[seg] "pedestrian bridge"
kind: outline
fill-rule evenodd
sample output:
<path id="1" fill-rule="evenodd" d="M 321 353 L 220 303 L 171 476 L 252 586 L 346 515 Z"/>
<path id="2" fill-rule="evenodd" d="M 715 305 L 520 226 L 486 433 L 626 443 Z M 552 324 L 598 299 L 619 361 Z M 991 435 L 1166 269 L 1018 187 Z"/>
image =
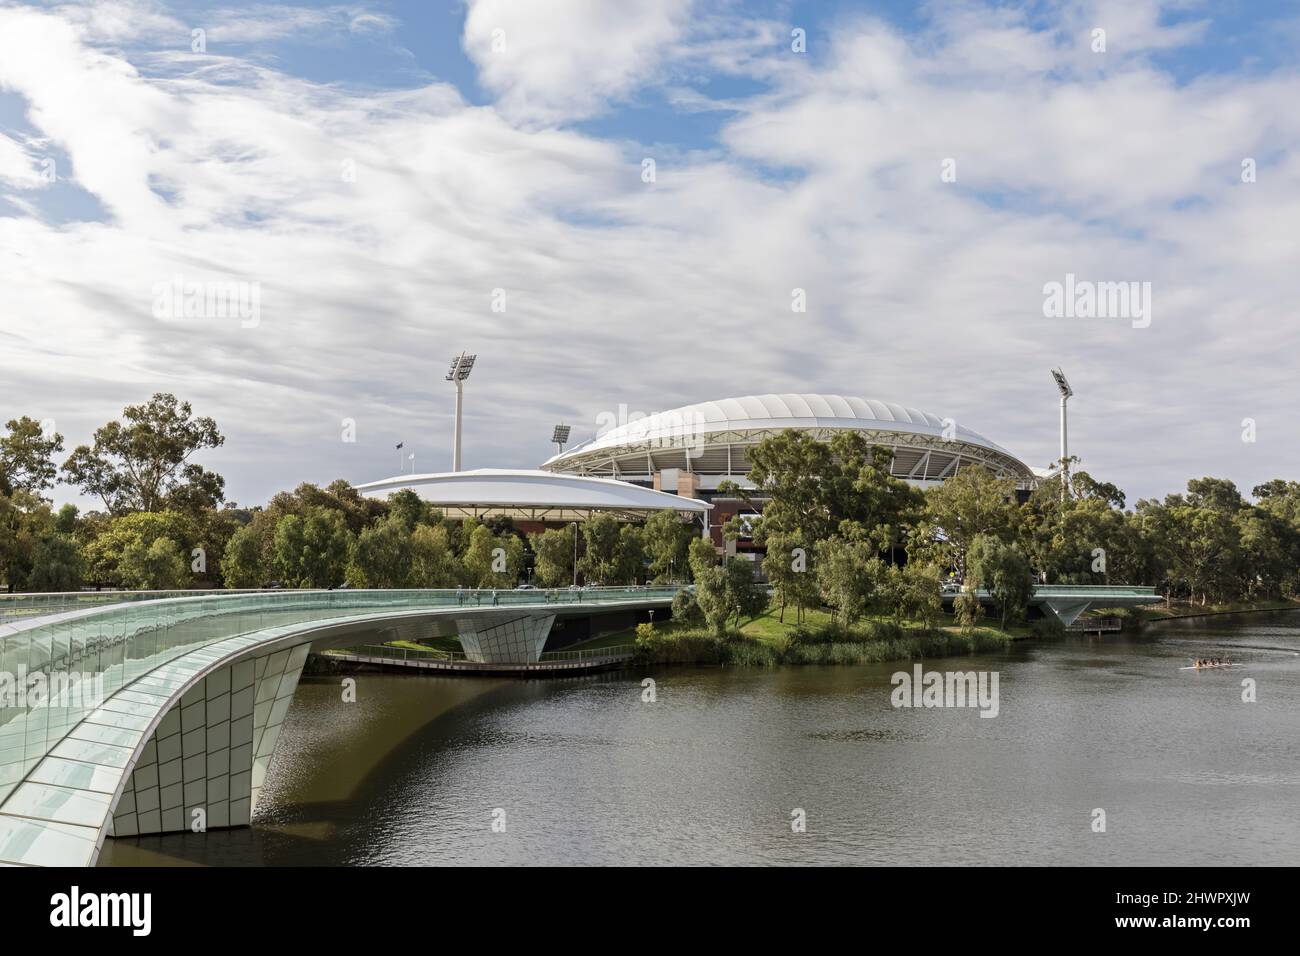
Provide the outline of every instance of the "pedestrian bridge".
<path id="1" fill-rule="evenodd" d="M 1028 604 L 1056 618 L 1065 627 L 1073 626 L 1083 612 L 1092 608 L 1109 609 L 1153 603 L 1164 600 L 1154 587 L 1119 585 L 1035 585 Z M 989 590 L 981 588 L 976 593 L 981 603 L 991 605 L 995 603 Z M 957 594 L 945 593 L 943 600 L 949 606 L 955 599 Z"/>
<path id="2" fill-rule="evenodd" d="M 93 865 L 107 835 L 130 836 L 248 825 L 309 650 L 350 645 L 382 631 L 388 639 L 457 635 L 468 660 L 485 664 L 538 661 L 555 618 L 670 606 L 677 587 L 557 590 L 440 590 L 111 593 L 19 596 L 0 600 L 0 865 Z"/>

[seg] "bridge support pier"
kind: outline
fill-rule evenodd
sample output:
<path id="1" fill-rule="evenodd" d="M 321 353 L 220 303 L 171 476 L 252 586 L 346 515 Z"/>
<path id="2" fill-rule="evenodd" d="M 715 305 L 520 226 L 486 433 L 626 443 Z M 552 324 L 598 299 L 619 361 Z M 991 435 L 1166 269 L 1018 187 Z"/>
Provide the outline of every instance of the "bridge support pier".
<path id="1" fill-rule="evenodd" d="M 1082 613 L 1090 607 L 1093 602 L 1089 600 L 1081 601 L 1071 601 L 1048 599 L 1043 602 L 1042 606 L 1052 613 L 1063 625 L 1068 627 L 1074 623 Z"/>
<path id="2" fill-rule="evenodd" d="M 189 690 L 165 715 L 145 745 L 115 808 L 109 833 L 117 837 L 249 826 L 275 746 L 311 645 L 304 644 L 241 660 L 210 673 L 203 681 Z"/>
<path id="3" fill-rule="evenodd" d="M 458 637 L 468 660 L 478 663 L 533 663 L 538 661 L 555 619 L 555 614 L 529 614 L 505 611 L 497 614 L 458 618 L 456 623 Z"/>

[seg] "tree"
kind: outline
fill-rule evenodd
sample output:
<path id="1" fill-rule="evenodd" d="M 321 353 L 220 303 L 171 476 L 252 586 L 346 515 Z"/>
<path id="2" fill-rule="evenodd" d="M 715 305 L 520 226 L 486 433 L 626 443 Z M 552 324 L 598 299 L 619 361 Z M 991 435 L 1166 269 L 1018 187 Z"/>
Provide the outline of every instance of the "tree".
<path id="1" fill-rule="evenodd" d="M 62 435 L 55 433 L 47 437 L 38 421 L 25 416 L 6 422 L 7 434 L 0 436 L 0 494 L 11 497 L 17 490 L 37 494 L 53 486 L 57 471 L 52 457 L 63 451 Z"/>
<path id="2" fill-rule="evenodd" d="M 88 576 L 98 584 L 116 583 L 126 587 L 146 587 L 132 580 L 141 580 L 141 564 L 153 543 L 160 538 L 166 538 L 184 558 L 192 553 L 198 538 L 197 524 L 194 517 L 169 510 L 157 512 L 136 512 L 110 518 L 82 547 Z M 177 586 L 189 586 L 192 582 L 190 559 L 184 559 L 185 574 L 175 579 L 181 582 Z M 132 556 L 130 567 L 122 568 L 129 552 Z"/>
<path id="3" fill-rule="evenodd" d="M 942 612 L 942 600 L 940 592 L 940 574 L 935 566 L 909 561 L 905 566 L 888 566 L 883 589 L 897 623 L 907 617 L 918 619 L 928 629 Z"/>
<path id="4" fill-rule="evenodd" d="M 964 591 L 954 600 L 954 616 L 963 633 L 968 633 L 976 626 L 983 615 L 983 607 L 974 591 Z"/>
<path id="5" fill-rule="evenodd" d="M 735 609 L 738 618 L 747 617 L 752 621 L 767 608 L 769 601 L 768 590 L 755 581 L 753 564 L 744 558 L 730 557 L 724 565 L 726 594 L 727 603 Z"/>
<path id="6" fill-rule="evenodd" d="M 348 583 L 354 586 L 369 588 L 400 588 L 406 586 L 412 572 L 412 537 L 401 518 L 391 515 L 364 529 L 356 538 L 347 572 Z"/>
<path id="7" fill-rule="evenodd" d="M 640 526 L 627 522 L 620 528 L 612 584 L 636 585 L 642 582 L 645 572 L 646 558 L 643 531 Z"/>
<path id="8" fill-rule="evenodd" d="M 650 560 L 649 570 L 655 584 L 686 577 L 689 543 L 696 535 L 691 525 L 684 523 L 672 509 L 655 512 L 645 522 L 641 531 L 646 555 Z"/>
<path id="9" fill-rule="evenodd" d="M 79 552 L 74 542 L 67 535 L 57 534 L 38 542 L 33 553 L 32 568 L 28 576 L 26 587 L 28 591 L 55 592 L 77 591 L 80 587 L 82 563 Z"/>
<path id="10" fill-rule="evenodd" d="M 694 586 L 694 602 L 707 627 L 718 637 L 725 636 L 726 622 L 733 608 L 727 592 L 726 572 L 718 563 L 718 555 L 711 541 L 703 538 L 697 538 L 690 543 L 688 551 L 688 561 Z"/>
<path id="11" fill-rule="evenodd" d="M 876 556 L 874 548 L 866 543 L 835 537 L 819 544 L 816 553 L 817 578 L 822 598 L 843 616 L 844 624 L 851 625 L 867 613 L 887 573 L 885 564 Z"/>
<path id="12" fill-rule="evenodd" d="M 460 582 L 463 570 L 451 545 L 450 534 L 444 525 L 417 524 L 410 537 L 410 572 L 408 582 L 411 587 L 430 588 L 446 588 L 455 586 Z"/>
<path id="13" fill-rule="evenodd" d="M 353 546 L 353 539 L 341 515 L 335 511 L 311 507 L 304 516 L 286 515 L 277 523 L 273 544 L 273 567 L 283 583 L 292 587 L 321 588 L 335 587 L 345 579 Z M 375 555 L 383 550 L 377 548 L 366 554 L 366 560 L 378 560 Z M 406 537 L 404 530 L 397 526 L 399 534 Z M 366 565 L 369 572 L 377 565 Z M 401 586 L 391 584 L 375 585 L 369 586 Z M 406 569 L 402 562 L 402 576 Z"/>
<path id="14" fill-rule="evenodd" d="M 130 542 L 122 553 L 117 569 L 119 581 L 126 587 L 150 590 L 167 590 L 184 588 L 190 581 L 190 564 L 178 543 L 170 538 L 161 535 L 148 544 L 141 539 Z"/>
<path id="15" fill-rule="evenodd" d="M 645 550 L 640 529 L 634 525 L 624 523 L 607 513 L 599 513 L 584 522 L 582 528 L 584 550 L 578 567 L 588 582 L 603 585 L 625 584 L 633 582 L 639 578 L 643 570 Z"/>
<path id="16" fill-rule="evenodd" d="M 819 596 L 817 580 L 809 565 L 808 551 L 800 534 L 779 533 L 766 536 L 767 553 L 763 562 L 763 570 L 780 603 L 780 621 L 784 623 L 784 613 L 787 602 L 796 607 L 796 622 L 802 621 L 804 609 L 815 605 Z"/>
<path id="17" fill-rule="evenodd" d="M 25 587 L 27 577 L 31 570 L 37 545 L 52 533 L 54 520 L 48 504 L 31 491 L 18 489 L 9 495 L 0 494 L 0 578 L 10 591 Z"/>
<path id="18" fill-rule="evenodd" d="M 671 615 L 674 622 L 688 627 L 697 625 L 704 619 L 694 593 L 686 589 L 680 589 L 674 596 L 671 608 Z"/>
<path id="19" fill-rule="evenodd" d="M 157 393 L 146 404 L 127 406 L 123 413 L 124 422 L 112 421 L 96 430 L 93 446 L 79 445 L 63 466 L 64 480 L 80 488 L 83 493 L 101 498 L 108 512 L 116 516 L 132 511 L 155 512 L 173 508 L 191 512 L 201 507 L 213 507 L 223 500 L 224 479 L 189 460 L 196 452 L 225 443 L 212 418 L 194 418 L 189 402 L 179 402 L 173 394 Z"/>
<path id="20" fill-rule="evenodd" d="M 1009 619 L 1018 618 L 1023 614 L 1033 593 L 1032 571 L 1028 561 L 1017 546 L 1006 543 L 991 535 L 977 535 L 972 541 L 967 554 L 967 573 L 966 583 L 971 589 L 986 588 L 999 608 L 1001 626 L 1004 630 Z"/>
<path id="21" fill-rule="evenodd" d="M 563 528 L 551 528 L 529 536 L 534 555 L 534 580 L 539 586 L 553 588 L 569 585 L 573 580 L 575 542 L 578 531 L 576 523 Z"/>
<path id="22" fill-rule="evenodd" d="M 811 548 L 834 535 L 869 542 L 880 552 L 896 543 L 904 528 L 920 518 L 924 501 L 921 492 L 890 474 L 892 451 L 872 444 L 858 432 L 839 432 L 826 442 L 792 429 L 762 440 L 750 452 L 750 479 L 765 500 L 756 539 L 761 544 L 769 534 L 798 534 Z"/>
<path id="23" fill-rule="evenodd" d="M 244 589 L 261 587 L 267 580 L 267 570 L 262 551 L 262 543 L 256 530 L 250 525 L 244 525 L 235 532 L 226 544 L 221 563 L 221 570 L 225 586 L 229 588 Z"/>
<path id="24" fill-rule="evenodd" d="M 414 531 L 418 524 L 434 524 L 440 520 L 441 514 L 411 489 L 403 489 L 390 495 L 388 499 L 389 515 L 402 523 L 408 531 Z"/>
<path id="25" fill-rule="evenodd" d="M 487 525 L 477 525 L 471 533 L 468 547 L 463 557 L 463 562 L 467 577 L 472 586 L 483 588 L 513 588 L 520 580 L 524 570 L 524 544 L 517 535 L 509 532 L 497 536 Z"/>
<path id="26" fill-rule="evenodd" d="M 940 536 L 936 540 L 945 559 L 964 578 L 966 571 L 966 553 L 975 536 L 990 535 L 1003 540 L 1010 540 L 1015 516 L 1014 483 L 1009 479 L 998 479 L 987 469 L 980 466 L 968 466 L 960 469 L 958 473 L 926 491 L 926 502 L 929 520 Z"/>
<path id="27" fill-rule="evenodd" d="M 607 513 L 600 513 L 589 518 L 582 524 L 583 552 L 579 562 L 579 569 L 587 582 L 601 585 L 611 583 L 617 572 L 619 557 L 619 531 L 621 523 L 613 516 Z"/>

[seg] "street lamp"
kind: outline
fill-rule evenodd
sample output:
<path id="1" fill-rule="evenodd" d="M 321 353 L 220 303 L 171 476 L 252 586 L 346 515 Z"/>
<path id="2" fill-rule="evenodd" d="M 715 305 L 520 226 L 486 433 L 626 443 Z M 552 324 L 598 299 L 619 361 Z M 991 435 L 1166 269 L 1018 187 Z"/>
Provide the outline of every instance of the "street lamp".
<path id="1" fill-rule="evenodd" d="M 551 442 L 557 444 L 559 448 L 559 452 L 563 454 L 564 445 L 568 442 L 571 430 L 571 426 L 560 424 L 554 427 L 553 434 Z"/>
<path id="2" fill-rule="evenodd" d="M 1063 502 L 1069 493 L 1068 454 L 1067 400 L 1074 394 L 1061 369 L 1057 369 L 1052 372 L 1060 393 L 1060 456 L 1061 478 L 1061 495 Z"/>
<path id="3" fill-rule="evenodd" d="M 453 462 L 453 471 L 458 472 L 461 468 L 462 401 L 463 395 L 463 383 L 469 376 L 477 356 L 462 352 L 459 356 L 453 358 L 445 380 L 455 383 L 456 389 Z"/>

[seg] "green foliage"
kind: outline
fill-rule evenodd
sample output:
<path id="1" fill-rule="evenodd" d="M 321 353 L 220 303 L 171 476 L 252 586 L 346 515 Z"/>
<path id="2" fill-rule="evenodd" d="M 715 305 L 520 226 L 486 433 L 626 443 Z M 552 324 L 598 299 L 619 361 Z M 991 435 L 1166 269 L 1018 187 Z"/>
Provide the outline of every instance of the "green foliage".
<path id="1" fill-rule="evenodd" d="M 978 624 L 983 615 L 983 607 L 974 591 L 964 591 L 954 600 L 954 616 L 963 634 L 969 634 Z"/>
<path id="2" fill-rule="evenodd" d="M 645 555 L 649 560 L 649 570 L 654 583 L 664 583 L 685 578 L 688 568 L 689 545 L 697 536 L 691 525 L 683 522 L 673 510 L 666 510 L 653 513 L 645 522 L 642 528 L 642 538 Z"/>
<path id="3" fill-rule="evenodd" d="M 514 533 L 508 532 L 498 535 L 485 525 L 478 525 L 472 531 L 467 549 L 462 559 L 467 581 L 471 586 L 485 588 L 513 588 L 521 579 L 524 573 L 524 559 L 525 553 L 522 540 Z"/>
<path id="4" fill-rule="evenodd" d="M 366 588 L 399 588 L 405 586 L 411 571 L 412 554 L 411 550 L 412 536 L 400 516 L 391 515 L 364 529 L 357 538 L 347 570 L 347 581 L 351 586 Z"/>
<path id="5" fill-rule="evenodd" d="M 574 571 L 574 554 L 578 533 L 577 524 L 572 524 L 564 528 L 552 528 L 530 535 L 530 541 L 534 554 L 534 582 L 541 587 L 563 587 L 573 583 Z"/>
<path id="6" fill-rule="evenodd" d="M 91 579 L 98 583 L 113 584 L 123 587 L 145 587 L 157 590 L 164 586 L 133 583 L 142 580 L 175 580 L 174 587 L 190 587 L 194 582 L 187 557 L 197 545 L 198 527 L 194 517 L 175 511 L 166 510 L 157 512 L 134 512 L 111 518 L 83 548 L 86 569 Z M 154 542 L 164 537 L 182 557 L 183 574 L 173 576 L 171 567 L 160 553 L 154 556 L 162 568 L 157 574 L 149 570 L 146 559 Z"/>
<path id="7" fill-rule="evenodd" d="M 53 459 L 54 455 L 63 451 L 63 437 L 56 433 L 46 437 L 39 422 L 26 416 L 7 421 L 6 434 L 0 435 L 0 495 L 12 496 L 17 490 L 37 494 L 53 486 L 57 471 Z"/>
<path id="8" fill-rule="evenodd" d="M 798 535 L 810 548 L 835 535 L 874 544 L 879 551 L 896 542 L 902 529 L 919 519 L 924 500 L 918 490 L 889 474 L 892 455 L 888 449 L 872 445 L 858 432 L 839 432 L 828 442 L 818 441 L 804 432 L 789 430 L 763 440 L 749 452 L 751 481 L 766 500 L 759 532 L 760 544 L 771 534 Z"/>
<path id="9" fill-rule="evenodd" d="M 975 537 L 983 535 L 1010 541 L 1017 514 L 1014 483 L 1009 479 L 1000 479 L 981 466 L 968 466 L 962 468 L 953 476 L 926 491 L 927 520 L 931 530 L 930 548 L 925 556 L 937 564 L 952 566 L 964 578 L 966 570 L 966 553 Z"/>
<path id="10" fill-rule="evenodd" d="M 436 525 L 420 524 L 415 526 L 410 538 L 410 571 L 408 581 L 408 586 L 423 588 L 451 588 L 462 582 L 463 570 L 452 546 L 451 536 L 447 528 L 441 524 Z"/>
<path id="11" fill-rule="evenodd" d="M 354 545 L 353 538 L 339 512 L 320 508 L 311 508 L 302 516 L 292 514 L 282 517 L 276 527 L 274 536 L 272 566 L 281 583 L 288 587 L 319 588 L 334 587 L 344 582 Z M 363 533 L 363 540 L 369 532 L 381 537 L 390 529 L 406 547 L 397 557 L 391 557 L 372 541 L 370 550 L 361 558 L 358 545 L 359 561 L 373 581 L 400 563 L 403 576 L 409 563 L 409 535 L 398 522 L 388 521 L 379 526 L 385 530 L 369 529 Z M 381 563 L 386 556 L 389 560 L 388 564 Z M 372 586 L 400 586 L 389 584 Z"/>
<path id="12" fill-rule="evenodd" d="M 697 626 L 703 623 L 704 618 L 693 592 L 685 589 L 678 591 L 674 596 L 671 608 L 671 615 L 673 622 L 685 626 Z"/>
<path id="13" fill-rule="evenodd" d="M 967 556 L 967 574 L 966 583 L 970 588 L 987 588 L 998 607 L 1003 629 L 1009 620 L 1022 618 L 1033 591 L 1033 575 L 1028 561 L 1017 545 L 1005 543 L 990 535 L 977 535 L 971 543 Z"/>
<path id="14" fill-rule="evenodd" d="M 640 580 L 645 560 L 645 548 L 640 528 L 633 524 L 621 522 L 609 513 L 600 513 L 582 524 L 584 548 L 578 567 L 587 583 L 598 585 L 615 585 L 635 583 Z"/>
<path id="15" fill-rule="evenodd" d="M 763 570 L 780 606 L 780 619 L 783 623 L 786 603 L 793 604 L 796 609 L 796 620 L 802 619 L 803 613 L 807 608 L 815 606 L 820 597 L 816 574 L 811 570 L 809 549 L 800 533 L 787 533 L 779 532 L 766 535 L 767 553 L 763 562 Z"/>
<path id="16" fill-rule="evenodd" d="M 262 553 L 262 544 L 256 531 L 250 524 L 236 530 L 226 545 L 221 563 L 221 570 L 225 587 L 243 589 L 262 587 L 268 580 L 267 566 Z"/>
<path id="17" fill-rule="evenodd" d="M 759 641 L 736 632 L 718 634 L 708 630 L 677 630 L 667 634 L 659 630 L 642 642 L 638 634 L 638 655 L 647 663 L 672 664 L 692 663 L 737 666 L 820 665 L 850 665 L 982 653 L 1005 648 L 1006 637 L 974 629 L 965 634 L 929 630 L 904 632 L 891 622 L 873 622 L 850 629 L 834 623 L 823 629 L 795 629 L 791 640 L 784 642 Z"/>
<path id="18" fill-rule="evenodd" d="M 731 558 L 723 565 L 719 564 L 716 552 L 711 542 L 705 539 L 696 539 L 691 543 L 689 560 L 695 585 L 693 592 L 695 608 L 713 634 L 719 637 L 725 633 L 729 618 L 734 614 L 740 617 L 754 618 L 768 606 L 767 589 L 754 581 L 752 563 L 742 558 Z M 692 613 L 683 598 L 683 608 L 688 616 Z M 674 614 L 678 606 L 675 600 Z"/>
<path id="19" fill-rule="evenodd" d="M 835 537 L 819 543 L 816 551 L 818 583 L 822 599 L 842 615 L 849 625 L 866 614 L 886 580 L 887 567 L 876 555 L 876 547 L 864 542 Z"/>
<path id="20" fill-rule="evenodd" d="M 130 541 L 123 550 L 117 564 L 116 574 L 123 587 L 150 590 L 182 589 L 189 585 L 191 580 L 190 564 L 185 553 L 177 542 L 167 536 L 158 536 L 148 543 L 141 538 Z"/>
<path id="21" fill-rule="evenodd" d="M 82 559 L 76 544 L 67 535 L 57 534 L 37 543 L 33 552 L 32 568 L 26 581 L 26 591 L 55 592 L 75 591 L 80 588 L 82 579 Z"/>
<path id="22" fill-rule="evenodd" d="M 19 489 L 8 495 L 0 494 L 0 578 L 10 590 L 25 588 L 27 577 L 32 569 L 36 546 L 52 533 L 54 521 L 49 505 L 32 492 Z"/>
<path id="23" fill-rule="evenodd" d="M 172 509 L 193 512 L 223 501 L 224 479 L 189 460 L 195 452 L 225 443 L 212 418 L 194 418 L 189 402 L 179 402 L 173 394 L 157 393 L 144 405 L 128 406 L 123 412 L 124 422 L 112 421 L 96 430 L 93 446 L 79 445 L 63 466 L 64 480 L 88 495 L 99 497 L 113 516 L 135 511 L 154 512 Z"/>
<path id="24" fill-rule="evenodd" d="M 895 621 L 911 618 L 918 620 L 929 629 L 942 613 L 943 609 L 940 591 L 940 575 L 934 566 L 915 561 L 901 567 L 889 565 L 882 584 L 882 596 L 887 606 L 892 610 Z"/>

